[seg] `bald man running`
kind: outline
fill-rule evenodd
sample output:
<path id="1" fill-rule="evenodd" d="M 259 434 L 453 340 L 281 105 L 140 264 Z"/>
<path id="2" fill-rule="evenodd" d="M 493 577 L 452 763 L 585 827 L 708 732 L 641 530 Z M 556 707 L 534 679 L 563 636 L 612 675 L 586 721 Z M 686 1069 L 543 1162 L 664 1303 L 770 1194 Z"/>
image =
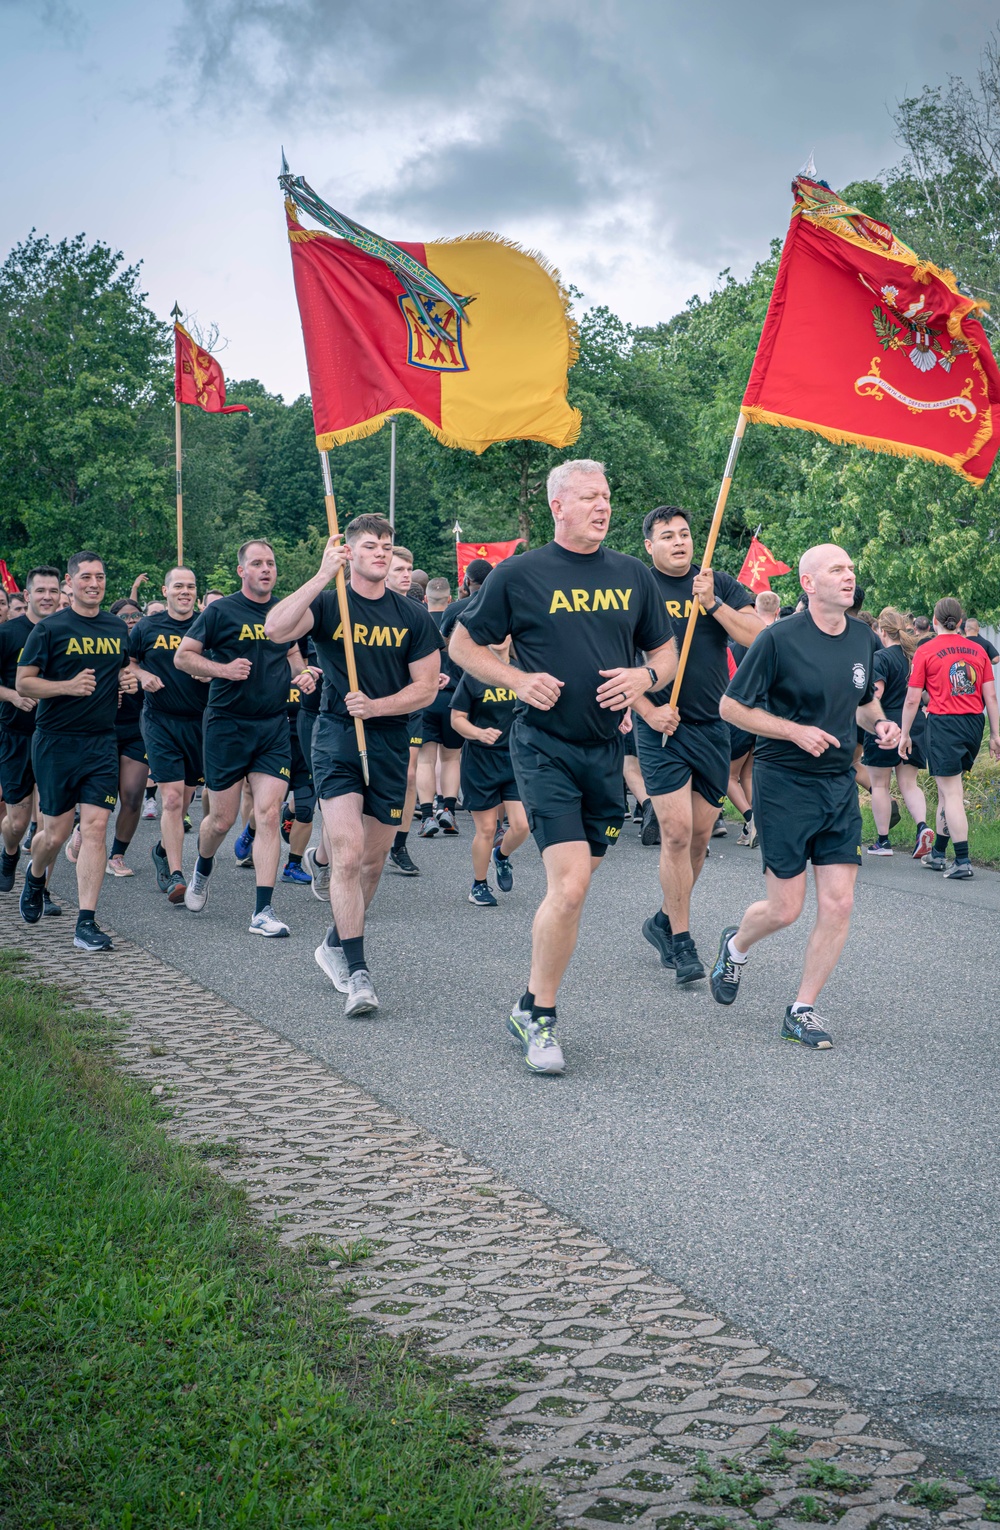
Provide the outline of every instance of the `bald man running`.
<path id="1" fill-rule="evenodd" d="M 725 928 L 709 982 L 716 1001 L 733 1004 L 751 947 L 796 921 L 803 910 L 809 861 L 813 862 L 818 914 L 808 942 L 799 993 L 784 1015 L 781 1037 L 818 1050 L 832 1047 L 832 1038 L 814 1006 L 839 957 L 847 937 L 860 856 L 861 816 L 851 763 L 858 724 L 875 735 L 881 748 L 895 747 L 900 732 L 874 697 L 875 636 L 865 624 L 847 616 L 856 585 L 853 561 L 844 549 L 828 544 L 809 549 L 799 562 L 800 584 L 810 599 L 807 609 L 767 629 L 756 638 L 719 704 L 724 721 L 757 737 L 753 785 L 753 816 L 761 845 L 767 896 L 749 907 L 738 927 Z"/>

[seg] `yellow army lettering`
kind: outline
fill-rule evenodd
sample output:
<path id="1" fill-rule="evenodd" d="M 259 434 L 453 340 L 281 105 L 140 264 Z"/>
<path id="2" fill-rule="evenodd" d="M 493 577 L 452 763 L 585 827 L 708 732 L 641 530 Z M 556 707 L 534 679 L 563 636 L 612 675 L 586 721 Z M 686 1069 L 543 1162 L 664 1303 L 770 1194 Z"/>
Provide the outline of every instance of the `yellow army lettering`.
<path id="1" fill-rule="evenodd" d="M 238 641 L 267 641 L 265 633 L 265 628 L 263 623 L 257 623 L 252 625 L 244 623 L 241 629 Z"/>
<path id="2" fill-rule="evenodd" d="M 117 798 L 113 796 L 105 796 L 105 803 L 114 808 Z"/>
<path id="3" fill-rule="evenodd" d="M 121 640 L 117 638 L 100 638 L 96 640 L 90 637 L 85 637 L 81 639 L 71 638 L 67 644 L 66 655 L 76 654 L 83 655 L 121 655 Z"/>
<path id="4" fill-rule="evenodd" d="M 627 611 L 632 592 L 631 588 L 625 590 L 617 589 L 600 589 L 593 592 L 577 589 L 566 592 L 559 590 L 553 591 L 549 614 L 553 614 L 557 611 L 576 613 L 595 614 L 603 610 Z"/>
<path id="5" fill-rule="evenodd" d="M 402 815 L 402 809 L 395 808 L 391 808 L 390 813 L 391 819 L 401 819 Z"/>
<path id="6" fill-rule="evenodd" d="M 606 830 L 606 837 L 616 839 L 620 833 L 620 828 L 613 826 L 609 826 Z"/>
<path id="7" fill-rule="evenodd" d="M 299 705 L 301 698 L 301 694 L 299 689 L 294 686 L 290 688 L 288 700 L 288 705 Z"/>
<path id="8" fill-rule="evenodd" d="M 181 640 L 179 634 L 158 634 L 153 645 L 154 649 L 159 648 L 174 650 L 178 648 Z"/>
<path id="9" fill-rule="evenodd" d="M 279 771 L 279 776 L 283 777 L 290 778 L 290 771 L 288 767 L 281 767 Z"/>
<path id="10" fill-rule="evenodd" d="M 692 601 L 689 597 L 685 602 L 682 612 L 680 601 L 665 600 L 664 604 L 669 616 L 676 620 L 689 618 L 692 607 Z M 705 609 L 699 602 L 699 616 L 706 615 Z"/>
<path id="11" fill-rule="evenodd" d="M 514 691 L 505 688 L 497 687 L 498 688 L 485 690 L 482 698 L 484 702 L 489 701 L 498 703 L 517 700 L 517 696 Z"/>
<path id="12" fill-rule="evenodd" d="M 386 626 L 377 626 L 370 628 L 363 624 L 354 623 L 354 645 L 373 647 L 378 646 L 401 647 L 410 630 Z M 338 623 L 336 630 L 332 634 L 331 641 L 336 642 L 341 640 L 343 635 L 343 623 Z"/>

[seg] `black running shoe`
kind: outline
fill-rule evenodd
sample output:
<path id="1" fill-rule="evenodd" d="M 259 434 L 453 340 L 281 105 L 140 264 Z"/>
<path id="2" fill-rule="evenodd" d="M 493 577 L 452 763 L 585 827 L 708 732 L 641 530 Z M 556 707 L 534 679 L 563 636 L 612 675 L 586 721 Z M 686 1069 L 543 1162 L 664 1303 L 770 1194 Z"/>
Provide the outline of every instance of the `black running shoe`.
<path id="1" fill-rule="evenodd" d="M 900 822 L 901 815 L 898 803 L 894 798 L 891 799 L 889 828 L 890 830 Z"/>
<path id="2" fill-rule="evenodd" d="M 711 838 L 727 837 L 728 831 L 725 821 L 724 814 L 720 813 L 713 827 L 711 834 Z"/>
<path id="3" fill-rule="evenodd" d="M 37 829 L 37 822 L 31 821 L 28 826 L 28 829 L 21 848 L 26 852 L 30 852 L 34 835 Z"/>
<path id="4" fill-rule="evenodd" d="M 56 903 L 47 890 L 43 894 L 43 915 L 51 917 L 56 917 L 61 916 L 63 911 L 61 906 Z"/>
<path id="5" fill-rule="evenodd" d="M 390 849 L 388 859 L 391 867 L 400 874 L 407 876 L 415 876 L 420 874 L 419 869 L 412 860 L 405 845 L 397 849 Z"/>
<path id="6" fill-rule="evenodd" d="M 280 821 L 280 829 L 281 837 L 286 844 L 290 844 L 290 835 L 292 826 L 294 822 L 294 814 L 287 799 L 283 804 Z"/>
<path id="7" fill-rule="evenodd" d="M 951 867 L 944 872 L 944 879 L 972 879 L 974 875 L 972 864 L 969 860 L 960 860 L 956 859 Z"/>
<path id="8" fill-rule="evenodd" d="M 737 932 L 738 927 L 728 927 L 722 931 L 717 957 L 710 974 L 710 986 L 713 998 L 719 1003 L 729 1005 L 733 1003 L 737 996 L 743 968 L 743 964 L 735 962 L 729 953 L 729 941 Z"/>
<path id="9" fill-rule="evenodd" d="M 0 854 L 0 892 L 9 892 L 13 890 L 17 865 L 19 860 L 19 851 L 12 857 L 4 849 Z"/>
<path id="10" fill-rule="evenodd" d="M 705 969 L 699 957 L 693 940 L 689 936 L 673 939 L 673 962 L 678 986 L 687 984 L 705 977 Z"/>
<path id="11" fill-rule="evenodd" d="M 30 877 L 26 876 L 19 899 L 19 910 L 22 920 L 29 924 L 34 924 L 41 918 L 44 910 L 44 883 L 35 884 Z"/>
<path id="12" fill-rule="evenodd" d="M 642 825 L 640 833 L 640 841 L 642 845 L 647 846 L 659 845 L 661 840 L 659 825 L 651 799 L 647 799 L 642 810 Z"/>
<path id="13" fill-rule="evenodd" d="M 673 939 L 672 933 L 668 926 L 665 930 L 652 916 L 645 921 L 642 927 L 642 934 L 659 953 L 661 965 L 666 968 L 674 968 Z"/>
<path id="14" fill-rule="evenodd" d="M 167 856 L 162 844 L 158 843 L 151 848 L 151 856 L 156 872 L 157 885 L 161 893 L 168 893 L 171 875 Z"/>
<path id="15" fill-rule="evenodd" d="M 73 941 L 74 947 L 89 953 L 97 953 L 110 952 L 114 950 L 111 938 L 97 926 L 95 921 L 91 920 L 77 922 Z"/>
<path id="16" fill-rule="evenodd" d="M 781 1038 L 815 1049 L 831 1049 L 833 1044 L 832 1038 L 823 1026 L 827 1023 L 814 1010 L 811 1005 L 794 1016 L 790 1005 L 786 1011 L 780 1034 Z"/>

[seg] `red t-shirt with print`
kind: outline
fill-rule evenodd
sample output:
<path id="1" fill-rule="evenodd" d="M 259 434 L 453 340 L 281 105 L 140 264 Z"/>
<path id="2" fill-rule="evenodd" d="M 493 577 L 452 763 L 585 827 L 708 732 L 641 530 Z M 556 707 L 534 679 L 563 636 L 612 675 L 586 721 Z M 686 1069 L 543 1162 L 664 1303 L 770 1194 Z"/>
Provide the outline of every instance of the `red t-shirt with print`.
<path id="1" fill-rule="evenodd" d="M 929 699 L 928 709 L 931 714 L 958 715 L 983 713 L 983 683 L 993 681 L 993 670 L 987 654 L 978 644 L 956 632 L 942 634 L 919 645 L 915 651 L 908 685 L 926 691 Z"/>

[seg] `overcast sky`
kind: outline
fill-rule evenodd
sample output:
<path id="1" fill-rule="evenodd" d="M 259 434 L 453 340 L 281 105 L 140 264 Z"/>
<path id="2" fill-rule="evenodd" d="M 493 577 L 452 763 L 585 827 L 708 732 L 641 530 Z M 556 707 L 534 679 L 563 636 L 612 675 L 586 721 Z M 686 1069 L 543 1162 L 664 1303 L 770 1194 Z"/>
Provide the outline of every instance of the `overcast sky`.
<path id="1" fill-rule="evenodd" d="M 875 174 L 899 158 L 890 118 L 894 102 L 954 73 L 971 79 L 998 8 L 991 0 L 966 0 L 961 7 L 922 0 L 679 4 L 672 0 L 490 0 L 160 0 L 0 0 L 0 120 L 3 148 L 0 247 L 4 252 L 34 227 L 56 239 L 82 231 L 143 261 L 143 283 L 157 312 L 166 319 L 175 299 L 205 327 L 215 322 L 228 343 L 221 359 L 229 377 L 254 377 L 289 398 L 306 388 L 277 176 L 283 143 L 291 166 L 335 206 L 392 238 L 426 240 L 489 228 L 545 253 L 591 303 L 605 303 L 632 322 L 667 319 L 695 292 L 707 295 L 721 267 L 742 276 L 787 226 L 790 178 L 813 151 L 819 174 L 836 186 Z"/>

